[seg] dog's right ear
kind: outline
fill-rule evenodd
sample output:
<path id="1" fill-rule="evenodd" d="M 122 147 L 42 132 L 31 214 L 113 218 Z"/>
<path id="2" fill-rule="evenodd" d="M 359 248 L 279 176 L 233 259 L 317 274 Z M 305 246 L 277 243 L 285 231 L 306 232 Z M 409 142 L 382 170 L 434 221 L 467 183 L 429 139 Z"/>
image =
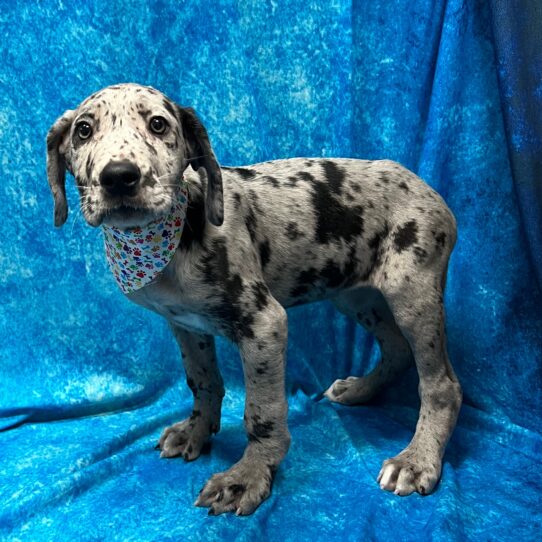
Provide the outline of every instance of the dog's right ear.
<path id="1" fill-rule="evenodd" d="M 47 172 L 48 182 L 54 198 L 54 224 L 57 228 L 61 226 L 66 222 L 68 211 L 68 206 L 65 189 L 65 179 L 66 167 L 65 154 L 67 142 L 71 125 L 75 116 L 75 111 L 71 110 L 67 110 L 61 117 L 57 119 L 50 129 L 47 136 Z"/>

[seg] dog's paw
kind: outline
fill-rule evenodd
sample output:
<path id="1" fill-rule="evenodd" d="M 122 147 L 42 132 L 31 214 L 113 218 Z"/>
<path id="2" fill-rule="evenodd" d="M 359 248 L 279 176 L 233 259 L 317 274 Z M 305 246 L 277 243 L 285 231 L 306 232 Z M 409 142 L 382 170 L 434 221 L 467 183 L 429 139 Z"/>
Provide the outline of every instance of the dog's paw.
<path id="1" fill-rule="evenodd" d="M 380 484 L 381 489 L 394 492 L 396 495 L 405 496 L 417 492 L 422 495 L 426 495 L 432 492 L 439 480 L 441 471 L 441 465 L 439 460 L 433 463 L 425 459 L 419 460 L 415 455 L 402 453 L 395 457 L 384 461 L 380 472 L 376 481 Z"/>
<path id="2" fill-rule="evenodd" d="M 196 506 L 209 508 L 209 515 L 216 515 L 226 512 L 234 512 L 238 515 L 249 515 L 270 495 L 273 476 L 272 469 L 267 465 L 242 459 L 227 471 L 213 475 L 204 486 L 194 504 Z"/>
<path id="3" fill-rule="evenodd" d="M 347 405 L 352 405 L 361 404 L 369 401 L 375 394 L 378 390 L 377 386 L 372 385 L 366 377 L 355 377 L 351 376 L 344 380 L 337 380 L 324 392 L 324 396 L 331 401 Z"/>
<path id="4" fill-rule="evenodd" d="M 156 448 L 161 450 L 160 457 L 165 458 L 169 458 L 181 456 L 187 461 L 195 460 L 202 453 L 202 449 L 208 444 L 212 431 L 212 429 L 206 421 L 200 417 L 191 417 L 166 428 L 163 432 Z"/>

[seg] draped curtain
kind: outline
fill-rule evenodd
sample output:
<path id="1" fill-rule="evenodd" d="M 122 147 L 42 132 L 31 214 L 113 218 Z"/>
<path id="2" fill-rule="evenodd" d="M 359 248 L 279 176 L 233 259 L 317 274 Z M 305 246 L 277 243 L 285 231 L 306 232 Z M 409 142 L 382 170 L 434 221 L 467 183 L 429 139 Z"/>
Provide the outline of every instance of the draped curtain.
<path id="1" fill-rule="evenodd" d="M 163 0 L 12 2 L 0 1 L 0 232 L 0 428 L 0 536 L 13 540 L 299 540 L 445 540 L 532 539 L 540 530 L 542 385 L 542 191 L 541 187 L 542 5 L 534 0 L 352 0 L 183 1 Z M 250 518 L 209 517 L 191 505 L 203 483 L 215 472 L 225 470 L 240 457 L 244 446 L 242 369 L 236 349 L 224 340 L 217 342 L 220 364 L 227 388 L 221 432 L 214 439 L 211 454 L 190 463 L 160 460 L 153 448 L 162 428 L 189 415 L 191 404 L 177 347 L 161 318 L 129 303 L 117 289 L 106 265 L 100 232 L 83 223 L 73 179 L 68 179 L 69 220 L 62 230 L 55 230 L 45 172 L 45 135 L 58 115 L 104 85 L 129 81 L 155 86 L 180 103 L 194 107 L 207 127 L 217 158 L 226 166 L 294 156 L 340 156 L 396 160 L 411 168 L 442 194 L 457 218 L 459 237 L 450 264 L 445 300 L 450 357 L 463 386 L 465 399 L 457 427 L 445 454 L 442 480 L 433 496 L 400 498 L 381 491 L 375 481 L 382 461 L 405 448 L 414 431 L 419 405 L 415 370 L 370 405 L 348 408 L 319 401 L 321 391 L 336 379 L 369 371 L 379 358 L 374 340 L 325 302 L 289 310 L 288 381 L 292 447 L 277 475 L 272 496 Z"/>

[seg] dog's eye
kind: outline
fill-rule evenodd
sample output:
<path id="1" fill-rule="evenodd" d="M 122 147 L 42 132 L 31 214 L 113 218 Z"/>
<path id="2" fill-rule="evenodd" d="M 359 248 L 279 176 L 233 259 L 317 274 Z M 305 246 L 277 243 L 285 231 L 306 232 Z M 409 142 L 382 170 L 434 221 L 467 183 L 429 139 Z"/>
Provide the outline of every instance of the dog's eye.
<path id="1" fill-rule="evenodd" d="M 168 126 L 167 122 L 164 118 L 159 116 L 155 116 L 150 119 L 150 123 L 149 124 L 150 130 L 156 134 L 163 134 L 166 130 Z"/>
<path id="2" fill-rule="evenodd" d="M 82 121 L 77 124 L 76 130 L 77 134 L 80 139 L 85 140 L 89 138 L 92 134 L 92 128 L 89 123 L 85 121 Z"/>

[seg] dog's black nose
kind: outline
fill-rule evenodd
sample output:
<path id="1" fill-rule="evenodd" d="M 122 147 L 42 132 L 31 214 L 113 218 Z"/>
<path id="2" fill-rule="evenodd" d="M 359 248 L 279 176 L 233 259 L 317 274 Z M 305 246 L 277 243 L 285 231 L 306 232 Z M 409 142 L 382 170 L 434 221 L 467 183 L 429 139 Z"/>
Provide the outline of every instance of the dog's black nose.
<path id="1" fill-rule="evenodd" d="M 141 175 L 139 168 L 134 164 L 128 161 L 118 161 L 114 162 L 109 162 L 102 171 L 100 177 L 100 183 L 110 195 L 132 195 L 135 191 L 140 179 Z"/>

